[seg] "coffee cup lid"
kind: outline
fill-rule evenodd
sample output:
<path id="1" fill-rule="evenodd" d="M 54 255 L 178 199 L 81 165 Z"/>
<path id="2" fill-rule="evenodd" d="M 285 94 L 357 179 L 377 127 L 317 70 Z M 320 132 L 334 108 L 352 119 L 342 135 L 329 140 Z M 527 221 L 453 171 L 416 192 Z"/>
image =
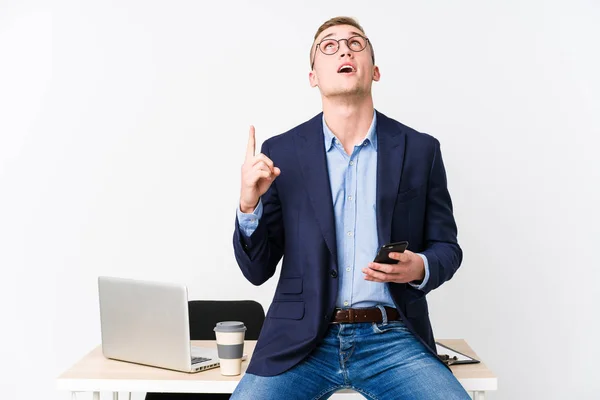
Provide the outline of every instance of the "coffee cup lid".
<path id="1" fill-rule="evenodd" d="M 237 321 L 223 321 L 217 323 L 214 329 L 215 333 L 216 331 L 223 332 L 237 332 L 246 331 L 247 328 L 245 326 L 243 322 Z"/>

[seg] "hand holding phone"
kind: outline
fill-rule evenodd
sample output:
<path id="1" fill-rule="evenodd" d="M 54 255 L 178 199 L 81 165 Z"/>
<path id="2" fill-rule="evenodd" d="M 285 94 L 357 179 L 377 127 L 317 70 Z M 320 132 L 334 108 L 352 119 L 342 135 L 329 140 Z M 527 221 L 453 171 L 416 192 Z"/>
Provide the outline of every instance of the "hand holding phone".
<path id="1" fill-rule="evenodd" d="M 377 263 L 386 264 L 394 264 L 398 263 L 398 260 L 390 259 L 389 254 L 393 252 L 403 253 L 407 249 L 408 245 L 408 241 L 402 241 L 400 242 L 391 243 L 381 246 L 374 260 L 373 261 Z"/>

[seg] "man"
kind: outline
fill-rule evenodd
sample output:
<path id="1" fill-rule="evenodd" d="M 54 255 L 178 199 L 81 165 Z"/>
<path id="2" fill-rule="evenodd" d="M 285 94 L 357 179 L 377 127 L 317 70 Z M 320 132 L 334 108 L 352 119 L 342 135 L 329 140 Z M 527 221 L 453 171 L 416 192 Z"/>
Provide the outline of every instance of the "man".
<path id="1" fill-rule="evenodd" d="M 283 261 L 279 282 L 248 369 L 231 399 L 325 399 L 344 387 L 356 390 L 369 399 L 470 399 L 449 369 L 437 358 L 425 295 L 452 277 L 462 260 L 439 144 L 433 137 L 416 131 L 374 110 L 371 83 L 380 79 L 379 67 L 375 66 L 373 49 L 361 26 L 353 18 L 337 17 L 326 22 L 317 30 L 311 51 L 310 85 L 321 91 L 323 113 L 285 133 L 264 141 L 261 154 L 255 155 L 255 135 L 251 126 L 246 158 L 243 165 L 240 201 L 233 240 L 235 256 L 243 274 L 253 284 L 260 285 L 272 276 L 281 257 Z M 382 264 L 371 262 L 381 245 L 405 240 L 409 242 L 408 251 L 389 254 L 398 264 Z"/>

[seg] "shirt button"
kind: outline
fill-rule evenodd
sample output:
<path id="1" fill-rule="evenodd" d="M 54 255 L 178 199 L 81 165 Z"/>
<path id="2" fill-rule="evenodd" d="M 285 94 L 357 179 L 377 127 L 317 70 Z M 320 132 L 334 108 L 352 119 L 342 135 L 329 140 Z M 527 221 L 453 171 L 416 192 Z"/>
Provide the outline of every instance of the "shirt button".
<path id="1" fill-rule="evenodd" d="M 250 219 L 250 222 L 254 223 L 255 221 L 255 219 Z"/>
<path id="2" fill-rule="evenodd" d="M 347 266 L 346 271 L 350 271 L 351 269 L 352 268 L 348 267 Z"/>
<path id="3" fill-rule="evenodd" d="M 348 301 L 344 301 L 344 306 L 348 306 L 349 304 L 349 302 Z"/>
<path id="4" fill-rule="evenodd" d="M 348 196 L 348 200 L 351 201 L 352 201 L 353 197 L 352 196 Z"/>
<path id="5" fill-rule="evenodd" d="M 338 275 L 337 271 L 333 269 L 330 271 L 330 275 L 332 278 L 336 278 Z"/>
<path id="6" fill-rule="evenodd" d="M 350 230 L 348 233 L 347 231 L 347 235 L 350 237 L 354 235 L 353 234 Z"/>
<path id="7" fill-rule="evenodd" d="M 354 161 L 350 161 L 349 165 L 350 163 L 350 166 L 353 166 L 354 165 Z"/>

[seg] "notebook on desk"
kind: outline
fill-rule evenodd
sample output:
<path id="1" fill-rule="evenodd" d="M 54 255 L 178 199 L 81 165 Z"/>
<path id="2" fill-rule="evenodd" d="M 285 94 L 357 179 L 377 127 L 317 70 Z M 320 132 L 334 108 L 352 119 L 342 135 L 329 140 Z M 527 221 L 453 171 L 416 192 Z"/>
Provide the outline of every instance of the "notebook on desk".
<path id="1" fill-rule="evenodd" d="M 102 349 L 105 357 L 113 359 L 186 372 L 197 372 L 220 366 L 217 350 L 191 346 L 189 324 L 189 313 L 187 287 L 183 285 L 109 277 L 98 277 Z"/>
<path id="2" fill-rule="evenodd" d="M 461 364 L 466 364 L 479 363 L 480 361 L 466 355 L 436 341 L 436 347 L 438 356 L 448 365 Z"/>

